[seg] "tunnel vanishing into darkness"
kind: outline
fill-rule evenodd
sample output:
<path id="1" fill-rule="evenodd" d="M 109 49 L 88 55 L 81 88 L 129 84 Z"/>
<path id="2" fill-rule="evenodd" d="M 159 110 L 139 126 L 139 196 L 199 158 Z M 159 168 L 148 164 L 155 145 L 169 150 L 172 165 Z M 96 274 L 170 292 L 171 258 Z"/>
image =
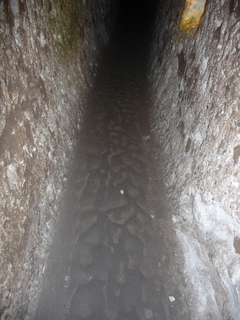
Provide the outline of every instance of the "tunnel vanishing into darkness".
<path id="1" fill-rule="evenodd" d="M 0 251 L 0 319 L 154 319 L 165 320 L 240 319 L 240 203 L 240 113 L 239 76 L 240 46 L 239 35 L 240 4 L 238 0 L 207 1 L 199 0 L 128 0 L 52 0 L 44 1 L 10 0 L 0 2 L 1 63 L 0 102 L 0 164 L 1 172 Z"/>

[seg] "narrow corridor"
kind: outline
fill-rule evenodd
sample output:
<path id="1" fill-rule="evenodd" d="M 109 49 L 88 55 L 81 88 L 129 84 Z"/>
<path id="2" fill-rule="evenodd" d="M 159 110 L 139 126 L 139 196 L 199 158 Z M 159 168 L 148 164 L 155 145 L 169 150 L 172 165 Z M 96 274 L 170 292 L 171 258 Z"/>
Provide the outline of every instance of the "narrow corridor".
<path id="1" fill-rule="evenodd" d="M 57 1 L 21 0 L 0 1 L 0 176 L 0 320 L 66 320 L 70 319 L 111 320 L 133 319 L 186 320 L 240 320 L 240 75 L 240 1 L 234 0 L 65 0 Z"/>
<path id="2" fill-rule="evenodd" d="M 85 117 L 77 152 L 72 167 L 60 220 L 45 272 L 44 284 L 35 319 L 42 320 L 67 319 L 71 320 L 84 319 L 100 320 L 173 319 L 178 304 L 173 302 L 175 298 L 168 296 L 165 285 L 168 280 L 169 263 L 166 242 L 173 237 L 167 223 L 167 212 L 160 178 L 156 169 L 159 156 L 148 122 L 147 73 L 147 58 L 150 35 L 149 31 L 141 20 L 141 15 L 132 15 L 130 11 L 128 16 L 119 26 L 103 57 L 89 100 L 87 113 Z"/>

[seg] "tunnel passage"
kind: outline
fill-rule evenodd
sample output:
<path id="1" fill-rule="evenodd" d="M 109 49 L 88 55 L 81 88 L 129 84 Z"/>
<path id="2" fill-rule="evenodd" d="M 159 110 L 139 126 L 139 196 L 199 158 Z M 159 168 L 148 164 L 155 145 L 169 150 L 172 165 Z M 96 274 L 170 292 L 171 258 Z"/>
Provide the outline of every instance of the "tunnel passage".
<path id="1" fill-rule="evenodd" d="M 174 307 L 168 297 L 165 286 L 169 278 L 169 257 L 173 252 L 169 253 L 169 243 L 174 241 L 174 236 L 166 221 L 168 215 L 162 185 L 155 162 L 159 155 L 156 143 L 149 127 L 148 114 L 148 98 L 147 69 L 150 33 L 146 20 L 142 21 L 142 11 L 136 11 L 137 3 L 129 9 L 125 13 L 124 7 L 116 30 L 99 66 L 98 73 L 88 101 L 88 108 L 80 135 L 80 141 L 69 182 L 64 208 L 64 214 L 47 264 L 43 288 L 40 298 L 37 312 L 34 319 L 93 319 L 159 319 L 164 320 L 170 316 L 177 319 L 179 305 L 175 303 Z M 167 239 L 162 236 L 167 234 Z"/>
<path id="2" fill-rule="evenodd" d="M 104 318 L 146 318 L 189 319 L 240 320 L 240 250 L 239 189 L 240 173 L 239 108 L 240 104 L 239 87 L 239 16 L 240 8 L 238 0 L 169 0 L 157 1 L 79 0 L 43 1 L 11 0 L 0 2 L 0 174 L 0 319 L 33 319 L 35 310 L 38 318 L 42 312 L 75 318 L 77 314 L 93 317 L 98 313 Z M 49 250 L 54 230 L 57 230 L 49 258 Z M 150 54 L 148 68 L 146 64 L 147 50 Z M 150 23 L 153 32 L 147 34 Z M 148 83 L 150 95 L 145 91 Z M 38 300 L 40 288 L 43 292 Z"/>

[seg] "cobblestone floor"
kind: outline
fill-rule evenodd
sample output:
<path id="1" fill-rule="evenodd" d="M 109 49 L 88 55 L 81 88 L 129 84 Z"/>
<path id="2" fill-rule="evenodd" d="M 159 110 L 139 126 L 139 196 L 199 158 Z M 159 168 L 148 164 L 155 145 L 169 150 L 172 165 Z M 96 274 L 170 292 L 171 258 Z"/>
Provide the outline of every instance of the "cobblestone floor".
<path id="1" fill-rule="evenodd" d="M 75 159 L 72 165 L 60 221 L 46 268 L 43 289 L 35 319 L 42 320 L 67 319 L 71 320 L 84 319 L 98 320 L 175 319 L 177 292 L 171 298 L 167 288 L 169 279 L 169 249 L 174 256 L 173 234 L 169 226 L 168 211 L 164 199 L 164 194 L 158 170 L 159 156 L 148 122 L 148 112 L 146 70 L 148 39 L 149 37 L 141 26 L 129 28 L 129 24 L 125 23 L 114 37 L 105 53 L 89 99 L 88 109 L 84 122 Z"/>

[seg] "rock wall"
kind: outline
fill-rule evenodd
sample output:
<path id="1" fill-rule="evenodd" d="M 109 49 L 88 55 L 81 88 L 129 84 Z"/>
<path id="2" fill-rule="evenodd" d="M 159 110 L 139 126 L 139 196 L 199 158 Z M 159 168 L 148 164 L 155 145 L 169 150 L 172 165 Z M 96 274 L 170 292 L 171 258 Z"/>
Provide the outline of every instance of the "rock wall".
<path id="1" fill-rule="evenodd" d="M 0 319 L 24 319 L 28 311 L 34 307 L 34 300 L 40 286 L 53 227 L 58 216 L 58 206 L 66 181 L 66 172 L 71 159 L 72 150 L 81 125 L 86 96 L 96 70 L 98 58 L 103 45 L 107 43 L 116 15 L 116 1 L 106 0 L 97 1 L 91 0 L 64 0 L 60 1 L 54 0 L 42 1 L 10 0 L 0 2 L 0 30 L 1 38 L 0 49 L 1 55 L 0 78 L 0 168 L 1 175 L 0 192 L 1 209 L 0 214 L 0 232 L 1 236 L 0 249 Z"/>
<path id="2" fill-rule="evenodd" d="M 167 0 L 160 3 L 156 21 L 151 56 L 151 70 L 152 98 L 151 123 L 160 142 L 164 159 L 164 178 L 169 200 L 173 211 L 172 222 L 175 226 L 176 233 L 182 258 L 180 271 L 175 267 L 176 283 L 180 290 L 180 298 L 185 300 L 192 314 L 184 318 L 184 309 L 178 319 L 240 319 L 240 187 L 240 84 L 239 80 L 240 68 L 240 2 L 235 0 L 213 0 L 208 2 L 205 14 L 199 27 L 190 34 L 183 33 L 179 28 L 184 1 L 178 0 Z M 183 271 L 183 278 L 177 276 Z"/>

